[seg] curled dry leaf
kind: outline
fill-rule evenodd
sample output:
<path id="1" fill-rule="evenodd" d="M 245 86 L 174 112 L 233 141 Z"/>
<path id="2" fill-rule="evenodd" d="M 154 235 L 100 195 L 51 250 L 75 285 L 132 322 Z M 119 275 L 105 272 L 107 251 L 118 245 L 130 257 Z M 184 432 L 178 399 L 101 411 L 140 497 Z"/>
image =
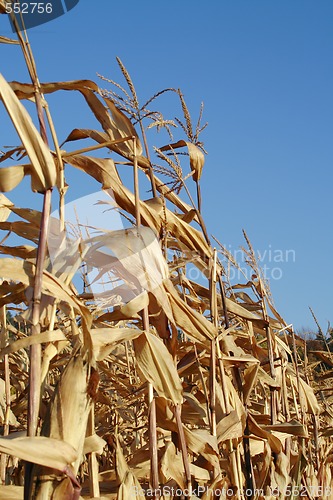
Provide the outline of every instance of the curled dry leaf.
<path id="1" fill-rule="evenodd" d="M 44 142 L 34 125 L 27 111 L 21 103 L 10 86 L 0 73 L 0 97 L 20 138 L 29 158 L 31 162 L 31 167 L 30 172 L 32 183 L 32 190 L 40 192 L 44 192 L 48 189 L 52 188 L 56 183 L 57 175 L 55 164 L 49 149 Z M 16 172 L 16 181 L 18 174 Z"/>
<path id="2" fill-rule="evenodd" d="M 59 341 L 60 340 L 66 340 L 65 336 L 61 330 L 54 331 L 49 331 L 43 332 L 37 335 L 33 335 L 23 338 L 11 343 L 6 347 L 0 350 L 0 360 L 4 356 L 22 349 L 29 347 L 29 346 L 43 343 Z"/>
<path id="3" fill-rule="evenodd" d="M 323 344 L 307 351 L 307 342 L 296 337 L 298 372 L 294 372 L 292 342 L 286 343 L 280 333 L 287 325 L 274 307 L 267 287 L 258 277 L 260 271 L 252 245 L 246 236 L 249 249 L 245 253 L 254 277 L 242 284 L 228 284 L 230 266 L 241 269 L 233 257 L 220 243 L 224 263 L 216 262 L 217 288 L 212 277 L 213 250 L 202 232 L 203 224 L 198 214 L 155 175 L 156 189 L 163 196 L 143 201 L 124 185 L 113 158 L 84 156 L 89 147 L 73 153 L 61 151 L 64 162 L 93 177 L 110 195 L 128 223 L 140 211 L 142 227 L 110 232 L 69 243 L 60 230 L 59 221 L 50 220 L 49 251 L 43 274 L 39 321 L 42 334 L 30 336 L 30 305 L 36 272 L 35 261 L 42 217 L 39 211 L 13 206 L 4 196 L 0 196 L 0 227 L 4 232 L 4 239 L 14 236 L 30 240 L 31 245 L 0 246 L 0 253 L 21 259 L 0 258 L 0 318 L 3 349 L 0 354 L 7 355 L 11 387 L 1 379 L 0 416 L 4 425 L 26 422 L 29 357 L 27 353 L 29 345 L 42 343 L 42 433 L 48 437 L 46 452 L 40 444 L 27 447 L 14 432 L 12 442 L 20 445 L 19 457 L 36 462 L 34 498 L 61 500 L 79 496 L 76 472 L 87 472 L 92 494 L 97 498 L 100 480 L 119 499 L 133 499 L 149 481 L 152 454 L 158 458 L 160 485 L 171 484 L 186 487 L 184 468 L 193 485 L 202 484 L 207 488 L 201 499 L 212 500 L 214 488 L 246 489 L 251 478 L 248 473 L 250 463 L 256 488 L 285 488 L 292 484 L 331 486 L 332 450 L 329 441 L 332 421 L 330 371 L 318 372 L 333 364 Z M 124 103 L 124 108 L 137 112 L 128 93 L 117 101 L 121 85 L 109 100 L 91 80 L 41 84 L 41 91 L 46 94 L 62 90 L 81 92 L 102 130 L 74 129 L 67 138 L 68 142 L 87 138 L 97 143 L 96 148 L 119 154 L 132 166 L 135 143 L 138 164 L 146 175 L 149 164 L 132 123 L 115 103 Z M 8 85 L 1 80 L 0 92 L 23 145 L 0 153 L 0 162 L 29 156 L 30 163 L 0 169 L 0 191 L 13 190 L 25 175 L 31 175 L 34 189 L 43 190 L 52 186 L 55 175 L 53 156 L 40 142 L 19 99 L 35 100 L 35 86 L 18 82 Z M 205 158 L 196 144 L 181 140 L 163 147 L 162 152 L 187 148 L 193 179 L 199 182 Z M 145 381 L 155 388 L 157 439 L 156 447 L 148 438 L 149 414 Z M 74 273 L 81 270 L 84 281 L 83 293 L 77 293 Z M 191 139 L 196 140 L 186 107 L 182 102 Z M 201 273 L 198 281 L 189 278 L 192 266 Z M 175 419 L 175 405 L 182 404 L 181 421 Z M 142 309 L 148 314 L 149 323 L 143 331 Z M 59 467 L 63 474 L 51 474 L 50 465 Z M 104 291 L 93 294 L 93 285 L 101 285 Z M 21 219 L 8 222 L 9 211 Z M 272 353 L 268 346 L 267 326 L 272 340 Z M 61 446 L 70 446 L 68 455 L 63 456 Z M 8 488 L 1 498 L 18 492 Z M 2 451 L 10 454 L 7 437 Z M 215 359 L 211 359 L 214 347 L 218 348 Z M 177 448 L 181 442 L 184 460 Z M 321 402 L 316 399 L 319 394 L 325 395 Z M 186 454 L 191 456 L 188 470 Z M 95 277 L 89 282 L 90 269 Z M 102 453 L 96 462 L 94 453 Z M 70 458 L 75 465 L 68 469 Z"/>
<path id="4" fill-rule="evenodd" d="M 159 396 L 163 397 L 173 402 L 173 404 L 181 404 L 183 400 L 182 389 L 182 385 L 175 366 L 172 357 L 161 340 L 151 333 L 145 332 L 134 340 L 134 345 L 138 366 L 144 377 L 148 381 L 152 384 Z"/>
<path id="5" fill-rule="evenodd" d="M 71 91 L 79 91 L 84 97 L 88 105 L 101 125 L 106 134 L 109 141 L 120 139 L 129 138 L 129 140 L 110 147 L 116 152 L 126 157 L 131 159 L 134 153 L 133 142 L 132 138 L 134 138 L 136 143 L 136 155 L 142 156 L 142 147 L 138 136 L 134 127 L 126 115 L 117 108 L 112 100 L 105 98 L 104 101 L 107 106 L 107 109 L 98 96 L 100 91 L 97 85 L 90 80 L 77 80 L 76 81 L 45 83 L 41 83 L 41 91 L 45 94 L 51 93 L 62 90 Z M 34 95 L 34 87 L 29 84 L 22 84 L 18 82 L 11 82 L 11 87 L 20 99 L 32 98 Z"/>
<path id="6" fill-rule="evenodd" d="M 88 418 L 91 407 L 91 399 L 87 392 L 89 371 L 89 364 L 83 360 L 81 354 L 71 359 L 62 374 L 55 392 L 42 428 L 42 435 L 49 436 L 41 439 L 63 440 L 76 452 L 70 463 L 73 463 L 74 476 L 76 475 L 81 462 L 87 426 Z M 57 489 L 59 482 L 56 475 L 52 475 L 49 471 L 43 468 L 48 465 L 44 462 L 33 460 L 29 461 L 44 467 L 35 466 L 33 472 L 33 477 L 37 478 L 42 475 L 47 475 L 47 479 L 42 482 L 36 481 L 36 496 L 40 495 L 40 498 L 48 498 L 49 492 L 53 490 L 53 482 L 57 483 Z M 64 479 L 64 488 L 67 483 L 67 479 Z M 52 455 L 52 447 L 48 452 Z"/>
<path id="7" fill-rule="evenodd" d="M 107 357 L 116 344 L 121 342 L 134 340 L 141 335 L 142 331 L 134 328 L 112 328 L 99 328 L 91 330 L 91 335 L 95 357 L 97 361 L 101 361 Z"/>
<path id="8" fill-rule="evenodd" d="M 23 179 L 25 175 L 25 167 L 27 166 L 21 165 L 6 167 L 0 169 L 0 192 L 8 192 L 12 190 L 19 185 L 19 184 Z"/>
<path id="9" fill-rule="evenodd" d="M 10 208 L 8 207 L 13 206 L 13 204 L 4 194 L 0 193 L 0 222 L 3 222 L 7 220 L 11 212 Z"/>
<path id="10" fill-rule="evenodd" d="M 200 180 L 205 159 L 203 154 L 199 147 L 192 143 L 182 140 L 177 141 L 179 142 L 166 145 L 160 148 L 161 151 L 165 151 L 174 149 L 182 147 L 187 147 L 190 159 L 190 163 L 191 169 L 193 173 L 193 178 L 196 182 Z"/>
<path id="11" fill-rule="evenodd" d="M 96 158 L 80 155 L 75 155 L 73 156 L 67 155 L 63 158 L 65 162 L 85 172 L 90 175 L 102 184 L 102 188 L 105 189 L 112 188 L 112 177 L 110 174 L 111 168 L 111 164 L 113 168 L 114 163 L 111 158 L 106 159 L 102 159 Z"/>
<path id="12" fill-rule="evenodd" d="M 121 447 L 119 442 L 117 438 L 115 447 L 116 449 L 116 470 L 119 483 L 119 487 L 118 491 L 117 500 L 129 500 L 127 499 L 139 500 L 142 496 L 142 488 L 140 484 L 133 473 L 132 473 L 127 464 Z"/>
<path id="13" fill-rule="evenodd" d="M 77 458 L 77 451 L 68 443 L 62 440 L 48 437 L 27 437 L 9 438 L 0 438 L 0 452 L 8 454 L 17 457 L 23 460 L 61 471 L 65 470 L 66 467 L 74 462 Z"/>

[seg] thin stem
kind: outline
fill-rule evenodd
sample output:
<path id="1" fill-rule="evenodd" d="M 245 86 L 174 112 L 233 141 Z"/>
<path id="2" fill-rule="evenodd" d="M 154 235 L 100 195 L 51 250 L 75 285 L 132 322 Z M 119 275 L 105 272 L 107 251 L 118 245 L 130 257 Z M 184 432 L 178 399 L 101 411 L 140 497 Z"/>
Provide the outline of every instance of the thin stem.
<path id="1" fill-rule="evenodd" d="M 158 466 L 158 449 L 157 442 L 156 419 L 156 402 L 154 396 L 150 404 L 149 415 L 149 435 L 150 457 L 150 479 L 151 485 L 153 492 L 153 498 L 157 500 L 160 497 L 158 491 L 159 487 Z"/>
<path id="2" fill-rule="evenodd" d="M 98 463 L 96 457 L 96 452 L 91 452 L 88 457 L 89 483 L 90 494 L 92 498 L 96 498 L 100 497 L 99 479 L 98 476 L 99 472 L 98 471 Z M 95 432 L 95 420 L 94 416 L 95 406 L 93 402 L 90 412 L 88 420 L 87 431 L 87 436 L 92 436 Z"/>
<path id="3" fill-rule="evenodd" d="M 142 118 L 140 117 L 139 121 L 141 132 L 143 138 L 146 155 L 147 158 L 149 163 L 148 169 L 149 173 L 149 176 L 151 183 L 153 197 L 156 198 L 157 196 L 157 192 L 156 185 L 153 173 L 148 146 L 145 132 L 142 121 Z"/>
<path id="4" fill-rule="evenodd" d="M 299 371 L 297 355 L 296 344 L 294 330 L 292 327 L 292 333 L 293 353 L 295 365 L 296 376 L 297 382 L 297 386 L 300 403 L 300 407 L 302 418 L 302 423 L 305 424 L 305 413 L 304 415 L 303 405 L 301 404 L 301 400 L 300 396 L 301 394 L 300 375 Z"/>
<path id="5" fill-rule="evenodd" d="M 109 141 L 104 142 L 93 146 L 91 146 L 74 151 L 70 152 L 62 152 L 61 154 L 62 158 L 66 158 L 68 156 L 72 156 L 100 149 L 106 147 L 123 143 L 134 139 L 133 138 L 132 136 L 127 136 L 125 137 L 120 139 Z M 136 144 L 135 146 L 135 152 L 136 150 Z M 133 156 L 136 156 L 136 152 L 135 155 Z"/>
<path id="6" fill-rule="evenodd" d="M 36 268 L 33 291 L 32 306 L 32 335 L 38 335 L 40 332 L 40 325 L 39 321 L 40 315 L 40 308 L 42 293 L 43 270 L 46 253 L 46 245 L 51 203 L 51 191 L 49 188 L 44 195 L 44 199 L 38 248 L 37 251 Z M 29 391 L 28 406 L 28 426 L 27 430 L 28 436 L 36 436 L 40 399 L 41 353 L 41 345 L 37 344 L 30 347 Z"/>
<path id="7" fill-rule="evenodd" d="M 157 427 L 156 422 L 156 404 L 153 392 L 153 387 L 151 383 L 148 383 L 149 420 L 149 440 L 150 462 L 150 480 L 153 493 L 155 499 L 158 500 L 159 496 L 158 491 L 159 486 L 158 467 Z M 133 150 L 134 184 L 135 206 L 136 225 L 138 232 L 141 224 L 140 201 L 139 191 L 138 168 L 136 145 L 136 138 L 132 136 L 133 142 Z M 144 332 L 149 332 L 149 318 L 148 307 L 145 307 L 141 312 L 143 328 Z"/>
<path id="8" fill-rule="evenodd" d="M 4 357 L 5 388 L 5 399 L 6 403 L 5 410 L 5 416 L 3 430 L 3 436 L 9 436 L 9 420 L 11 404 L 10 379 L 10 375 L 9 358 L 7 353 Z M 1 348 L 4 348 L 7 344 L 8 337 L 7 330 L 6 306 L 1 307 L 1 323 L 2 327 L 1 338 Z M 0 468 L 0 475 L 2 484 L 6 484 L 6 478 L 7 460 L 8 456 L 4 453 L 1 453 Z"/>
<path id="9" fill-rule="evenodd" d="M 210 371 L 210 399 L 211 421 L 211 432 L 213 436 L 216 436 L 216 340 L 214 337 L 211 341 Z M 216 283 L 216 261 L 217 255 L 216 250 L 214 247 L 213 255 L 213 259 L 211 263 L 210 295 L 210 300 L 211 316 L 212 322 L 216 329 L 218 325 L 217 308 Z"/>
<path id="10" fill-rule="evenodd" d="M 51 208 L 51 199 L 52 189 L 47 189 L 44 195 L 43 206 L 36 261 L 36 270 L 34 280 L 32 302 L 31 335 L 38 335 L 40 332 L 40 308 L 42 293 L 43 270 L 46 253 L 46 245 L 50 212 Z M 28 436 L 35 436 L 37 432 L 40 402 L 41 380 L 41 344 L 30 346 L 29 387 L 28 401 L 27 432 Z M 26 31 L 24 32 L 25 36 L 25 41 L 23 38 L 18 23 L 13 15 L 13 21 L 32 82 L 35 88 L 35 97 L 37 113 L 40 129 L 41 136 L 44 142 L 48 145 L 47 133 L 42 102 L 42 96 L 35 63 L 28 39 Z M 32 485 L 32 464 L 27 463 L 25 471 L 24 492 L 24 498 L 26 500 L 30 497 Z"/>
<path id="11" fill-rule="evenodd" d="M 141 224 L 140 202 L 139 190 L 138 169 L 138 165 L 136 151 L 136 139 L 137 138 L 133 137 L 133 141 L 134 161 L 134 184 L 135 206 L 135 211 L 136 225 L 138 230 Z"/>
<path id="12" fill-rule="evenodd" d="M 54 146 L 56 151 L 56 155 L 58 162 L 58 179 L 59 201 L 59 210 L 60 230 L 62 233 L 65 229 L 65 194 L 66 190 L 65 187 L 64 166 L 60 148 L 55 128 L 53 122 L 51 114 L 47 103 L 44 100 L 44 108 L 45 112 L 48 122 Z"/>

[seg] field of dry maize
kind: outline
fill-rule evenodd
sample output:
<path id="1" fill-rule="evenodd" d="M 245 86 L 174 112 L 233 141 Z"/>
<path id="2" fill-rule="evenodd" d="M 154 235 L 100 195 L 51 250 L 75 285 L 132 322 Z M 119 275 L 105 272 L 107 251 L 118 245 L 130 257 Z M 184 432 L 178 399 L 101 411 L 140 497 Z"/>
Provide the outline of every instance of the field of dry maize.
<path id="1" fill-rule="evenodd" d="M 0 36 L 0 42 L 17 44 L 23 55 L 32 82 L 8 82 L 0 75 L 1 114 L 7 113 L 17 134 L 17 146 L 0 153 L 0 197 L 0 316 L 1 334 L 0 357 L 0 499 L 55 499 L 104 498 L 124 500 L 155 499 L 257 499 L 333 498 L 332 463 L 333 459 L 331 387 L 333 361 L 327 344 L 320 342 L 311 348 L 277 312 L 248 237 L 244 232 L 246 262 L 252 277 L 236 284 L 229 281 L 230 269 L 240 267 L 225 247 L 208 234 L 202 215 L 200 183 L 206 152 L 200 139 L 202 111 L 194 125 L 180 89 L 164 89 L 142 105 L 126 68 L 118 58 L 124 86 L 103 78 L 104 91 L 91 80 L 40 83 L 26 33 L 18 30 L 16 41 Z M 108 208 L 117 211 L 123 222 L 123 229 L 78 226 L 76 238 L 71 237 L 66 222 L 67 171 L 74 167 L 93 177 L 110 200 Z M 48 95 L 65 91 L 79 94 L 99 125 L 97 129 L 69 129 L 67 139 L 60 146 L 47 101 Z M 25 176 L 29 176 L 40 210 L 12 204 L 8 192 L 15 190 Z M 161 94 L 171 93 L 179 107 L 179 118 L 168 120 L 154 108 Z M 59 218 L 51 216 L 51 201 L 56 192 L 59 200 Z M 151 144 L 158 130 L 168 138 L 162 147 Z M 140 186 L 149 179 L 150 199 L 140 197 Z M 97 293 L 89 279 L 91 269 L 103 286 Z M 36 115 L 32 118 L 24 103 L 28 100 L 35 104 Z M 121 179 L 124 171 L 132 173 L 131 187 Z M 194 281 L 192 269 L 198 269 L 199 279 Z"/>

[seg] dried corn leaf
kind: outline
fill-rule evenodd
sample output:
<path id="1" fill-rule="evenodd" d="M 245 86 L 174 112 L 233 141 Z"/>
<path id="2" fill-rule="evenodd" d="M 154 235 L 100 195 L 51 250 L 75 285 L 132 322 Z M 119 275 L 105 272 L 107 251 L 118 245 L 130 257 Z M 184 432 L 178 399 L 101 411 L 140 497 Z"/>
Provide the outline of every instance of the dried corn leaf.
<path id="1" fill-rule="evenodd" d="M 9 485 L 0 485 L 0 498 L 3 500 L 22 500 L 23 496 L 23 487 L 19 486 Z"/>
<path id="2" fill-rule="evenodd" d="M 240 304 L 231 299 L 226 297 L 226 302 L 227 310 L 231 313 L 232 313 L 244 319 L 245 319 L 253 321 L 258 321 L 263 320 L 263 318 L 256 315 L 247 310 L 247 309 Z"/>
<path id="3" fill-rule="evenodd" d="M 185 485 L 183 469 L 183 464 L 181 455 L 177 454 L 175 446 L 172 442 L 167 442 L 165 450 L 160 463 L 161 471 L 164 477 L 164 483 L 172 479 L 177 483 L 179 487 L 183 490 L 185 489 Z"/>
<path id="4" fill-rule="evenodd" d="M 237 412 L 239 420 L 241 421 L 243 426 L 245 426 L 245 422 L 246 416 L 244 407 L 235 388 L 232 383 L 232 382 L 229 377 L 226 377 L 227 395 L 229 399 L 229 403 L 233 409 Z"/>
<path id="5" fill-rule="evenodd" d="M 6 421 L 7 417 L 8 419 L 8 424 L 12 426 L 16 427 L 20 425 L 15 416 L 13 412 L 9 407 L 7 410 L 6 400 L 5 389 L 6 389 L 5 385 L 5 381 L 1 378 L 0 379 L 0 423 L 3 425 Z M 6 413 L 8 410 L 8 416 Z"/>
<path id="6" fill-rule="evenodd" d="M 249 367 L 244 370 L 244 374 L 243 395 L 243 399 L 245 405 L 247 403 L 250 396 L 251 392 L 254 387 L 256 383 L 259 369 L 259 365 L 260 364 L 256 363 L 249 366 Z"/>
<path id="7" fill-rule="evenodd" d="M 83 455 L 84 454 L 85 455 L 89 453 L 93 453 L 102 454 L 104 448 L 107 442 L 95 433 L 94 434 L 86 437 L 84 441 Z"/>
<path id="8" fill-rule="evenodd" d="M 287 456 L 281 451 L 277 456 L 275 462 L 275 469 L 274 476 L 278 489 L 281 494 L 280 498 L 283 500 L 285 497 L 284 491 L 285 493 L 287 486 L 290 482 L 291 479 L 288 472 L 289 465 L 289 461 Z"/>
<path id="9" fill-rule="evenodd" d="M 281 423 L 275 424 L 273 425 L 263 426 L 264 429 L 270 431 L 274 431 L 292 435 L 301 437 L 308 438 L 308 434 L 305 429 L 303 425 L 299 422 L 295 420 L 290 420 L 292 421 Z"/>
<path id="10" fill-rule="evenodd" d="M 119 483 L 119 487 L 118 491 L 117 500 L 140 500 L 142 497 L 142 489 L 140 484 L 134 475 L 130 470 L 127 464 L 122 450 L 118 438 L 116 444 L 116 468 L 117 476 Z"/>
<path id="11" fill-rule="evenodd" d="M 310 353 L 313 354 L 321 360 L 325 362 L 328 366 L 333 367 L 333 358 L 331 354 L 326 351 L 317 351 L 311 350 Z"/>
<path id="12" fill-rule="evenodd" d="M 102 184 L 102 189 L 107 189 L 112 187 L 112 177 L 109 172 L 111 171 L 110 164 L 114 168 L 114 163 L 111 158 L 105 159 L 80 155 L 67 155 L 64 159 L 65 162 L 81 170 L 90 175 L 95 179 Z"/>
<path id="13" fill-rule="evenodd" d="M 68 443 L 63 440 L 47 437 L 20 437 L 18 438 L 4 437 L 0 439 L 0 452 L 8 454 L 17 457 L 23 460 L 61 471 L 64 471 L 68 465 L 73 463 L 77 458 L 77 451 Z"/>
<path id="14" fill-rule="evenodd" d="M 44 270 L 43 277 L 43 284 L 42 289 L 45 294 L 55 297 L 66 302 L 82 313 L 89 315 L 88 311 L 85 307 L 76 297 L 71 289 L 66 284 L 62 282 L 50 273 Z M 27 262 L 11 259 L 3 258 L 0 263 L 1 265 L 1 274 L 3 278 L 21 282 L 26 285 L 32 285 L 35 274 L 35 266 L 32 262 Z"/>
<path id="15" fill-rule="evenodd" d="M 136 357 L 137 364 L 145 379 L 151 383 L 159 395 L 171 401 L 175 404 L 181 404 L 183 400 L 182 391 L 182 385 L 177 372 L 173 359 L 171 355 L 161 340 L 152 334 L 145 332 L 133 341 Z"/>
<path id="16" fill-rule="evenodd" d="M 54 357 L 58 355 L 69 343 L 66 341 L 56 341 L 46 346 L 43 353 L 41 371 L 41 381 L 43 382 L 47 374 L 49 369 L 50 363 Z"/>
<path id="17" fill-rule="evenodd" d="M 37 335 L 33 335 L 23 338 L 17 340 L 11 343 L 6 347 L 0 350 L 0 359 L 4 356 L 17 351 L 21 349 L 24 349 L 32 345 L 40 344 L 42 343 L 53 342 L 61 340 L 66 340 L 64 333 L 60 330 L 55 330 L 53 331 L 49 331 L 43 332 Z"/>
<path id="18" fill-rule="evenodd" d="M 282 449 L 282 445 L 280 440 L 269 431 L 264 430 L 262 427 L 257 424 L 255 420 L 251 414 L 248 414 L 248 424 L 249 432 L 253 434 L 258 437 L 263 438 L 268 441 L 268 443 L 270 447 L 274 453 L 280 453 Z"/>
<path id="19" fill-rule="evenodd" d="M 286 373 L 288 374 L 287 380 L 289 380 L 291 384 L 293 384 L 294 388 L 298 391 L 298 379 L 299 381 L 299 396 L 300 402 L 305 411 L 314 415 L 320 415 L 321 409 L 319 405 L 316 397 L 312 388 L 300 377 L 297 379 L 293 368 L 288 365 L 286 369 Z"/>
<path id="20" fill-rule="evenodd" d="M 142 153 L 142 147 L 139 139 L 134 127 L 131 122 L 124 113 L 119 110 L 111 99 L 103 98 L 108 107 L 111 112 L 113 121 L 113 135 L 115 139 L 118 139 L 131 136 L 133 138 L 135 138 L 136 146 L 136 154 L 141 157 Z M 122 145 L 118 145 L 118 148 L 124 153 L 128 155 L 134 154 L 133 141 L 132 139 L 131 141 L 127 142 Z"/>
<path id="21" fill-rule="evenodd" d="M 40 87 L 43 94 L 47 94 L 55 92 L 60 90 L 71 91 L 75 90 L 78 91 L 86 91 L 84 90 L 98 91 L 98 85 L 91 80 L 72 80 L 74 81 L 61 82 L 57 82 L 41 83 Z M 25 99 L 33 99 L 35 95 L 35 88 L 33 84 L 32 84 L 13 81 L 9 83 L 12 89 L 20 100 Z"/>
<path id="22" fill-rule="evenodd" d="M 101 322 L 106 321 L 118 321 L 130 319 L 139 319 L 140 317 L 138 313 L 149 305 L 149 301 L 148 292 L 144 291 L 126 304 L 119 307 L 115 308 L 113 312 L 102 314 L 97 320 Z"/>
<path id="23" fill-rule="evenodd" d="M 203 165 L 205 160 L 204 155 L 200 149 L 194 144 L 180 139 L 177 143 L 169 144 L 159 149 L 162 151 L 170 150 L 182 147 L 187 147 L 189 152 L 191 169 L 193 173 L 193 178 L 196 182 L 200 179 L 202 172 Z"/>
<path id="24" fill-rule="evenodd" d="M 181 298 L 176 290 L 170 281 L 171 280 L 164 280 L 164 286 L 168 295 L 176 325 L 184 331 L 190 338 L 203 344 L 208 346 L 207 341 L 217 336 L 217 328 L 202 315 L 193 309 L 183 300 Z"/>
<path id="25" fill-rule="evenodd" d="M 7 220 L 11 212 L 9 207 L 12 206 L 13 206 L 13 204 L 4 194 L 0 193 L 0 222 L 3 222 Z M 1 176 L 1 169 L 0 171 L 0 178 Z M 0 189 L 1 191 L 1 187 Z"/>
<path id="26" fill-rule="evenodd" d="M 162 281 L 168 277 L 169 271 L 154 231 L 147 227 L 142 227 L 105 232 L 105 234 L 94 237 L 85 241 L 85 243 L 91 245 L 86 257 L 88 263 L 90 258 L 94 258 L 95 252 L 99 252 L 95 259 L 99 256 L 106 255 L 109 259 L 112 258 L 111 265 L 105 268 L 105 270 L 111 270 L 118 273 L 125 281 L 130 282 L 137 286 L 138 290 L 146 290 L 156 294 L 161 286 Z"/>
<path id="27" fill-rule="evenodd" d="M 37 250 L 36 248 L 29 245 L 22 245 L 11 247 L 3 245 L 1 245 L 0 248 L 0 253 L 8 255 L 10 255 L 13 257 L 17 257 L 21 258 L 25 260 L 30 259 L 34 259 L 36 258 Z"/>
<path id="28" fill-rule="evenodd" d="M 184 395 L 184 402 L 182 406 L 182 421 L 187 424 L 190 423 L 194 425 L 200 425 L 200 421 L 203 425 L 204 423 L 208 423 L 207 418 L 206 408 L 204 404 L 200 404 L 198 400 L 193 394 L 188 392 L 184 392 L 183 397 Z"/>
<path id="29" fill-rule="evenodd" d="M 231 411 L 231 412 L 218 422 L 217 427 L 217 440 L 219 444 L 225 441 L 232 439 L 237 439 L 242 437 L 244 428 L 240 419 L 236 411 L 235 410 Z"/>
<path id="30" fill-rule="evenodd" d="M 142 334 L 142 331 L 134 328 L 99 328 L 91 330 L 91 336 L 96 360 L 100 361 L 104 359 L 108 356 L 116 344 L 120 342 L 129 341 L 135 339 Z"/>
<path id="31" fill-rule="evenodd" d="M 263 383 L 273 388 L 277 388 L 280 386 L 279 382 L 275 380 L 259 366 L 258 371 L 258 379 Z"/>
<path id="32" fill-rule="evenodd" d="M 38 226 L 22 221 L 18 221 L 10 222 L 6 221 L 4 222 L 0 222 L 0 229 L 6 230 L 12 232 L 13 232 L 22 237 L 37 243 L 39 234 L 39 230 Z"/>
<path id="33" fill-rule="evenodd" d="M 211 435 L 207 430 L 201 429 L 197 429 L 191 430 L 184 426 L 184 431 L 187 445 L 189 449 L 195 454 L 200 454 L 210 463 L 212 467 L 219 469 L 220 466 L 219 461 L 219 453 L 218 449 L 217 438 Z"/>
<path id="34" fill-rule="evenodd" d="M 190 250 L 203 257 L 212 257 L 212 251 L 205 240 L 201 232 L 197 230 L 184 221 L 180 219 L 173 213 L 169 210 L 165 209 L 166 218 L 169 232 L 178 240 L 186 246 Z M 114 199 L 119 207 L 135 216 L 135 198 L 133 193 L 123 185 L 114 166 L 110 165 L 110 175 L 112 175 L 112 190 L 107 191 L 112 199 Z M 163 228 L 163 219 L 160 213 L 144 202 L 140 200 L 140 208 L 142 223 L 149 226 L 159 234 Z"/>
<path id="35" fill-rule="evenodd" d="M 83 450 L 88 418 L 91 406 L 91 399 L 87 392 L 89 371 L 89 366 L 79 354 L 78 356 L 70 360 L 61 377 L 57 387 L 47 416 L 42 429 L 42 435 L 57 439 L 61 439 L 73 446 L 77 453 L 74 469 L 76 472 L 82 459 L 82 454 Z"/>
<path id="36" fill-rule="evenodd" d="M 0 14 L 7 14 L 7 6 L 8 2 L 5 0 L 0 0 Z"/>
<path id="37" fill-rule="evenodd" d="M 32 180 L 32 188 L 34 191 L 43 192 L 52 187 L 56 184 L 57 174 L 54 161 L 49 149 L 43 141 L 39 133 L 35 127 L 27 111 L 20 102 L 11 88 L 0 73 L 0 97 L 4 104 L 30 159 L 32 166 L 30 172 Z"/>
<path id="38" fill-rule="evenodd" d="M 0 192 L 8 192 L 14 189 L 23 179 L 25 175 L 25 167 L 27 166 L 21 165 L 6 167 L 0 169 Z"/>

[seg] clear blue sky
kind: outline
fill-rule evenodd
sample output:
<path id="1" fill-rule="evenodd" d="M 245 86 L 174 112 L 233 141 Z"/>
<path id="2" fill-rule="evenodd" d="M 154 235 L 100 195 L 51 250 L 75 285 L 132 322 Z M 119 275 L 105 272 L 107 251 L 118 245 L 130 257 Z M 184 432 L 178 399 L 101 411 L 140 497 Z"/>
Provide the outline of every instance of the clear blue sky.
<path id="1" fill-rule="evenodd" d="M 332 222 L 333 96 L 333 4 L 331 0 L 286 0 L 274 1 L 262 0 L 178 1 L 158 2 L 149 0 L 121 2 L 80 0 L 79 5 L 63 17 L 29 31 L 41 81 L 80 79 L 96 79 L 97 72 L 115 80 L 122 80 L 114 57 L 119 56 L 130 71 L 142 101 L 164 87 L 180 87 L 195 118 L 202 100 L 205 104 L 204 119 L 210 123 L 202 137 L 208 152 L 202 180 L 203 211 L 209 230 L 233 252 L 243 243 L 242 228 L 246 230 L 254 247 L 263 256 L 276 306 L 288 323 L 294 323 L 295 327 L 314 326 L 308 308 L 311 304 L 325 330 L 329 319 L 333 321 Z M 80 98 L 65 93 L 59 101 L 50 98 L 51 111 L 56 123 L 60 140 L 64 139 L 72 128 L 93 126 L 92 121 Z M 0 50 L 0 70 L 7 79 L 29 81 L 18 47 L 1 45 Z M 0 146 L 19 143 L 1 111 Z M 20 205 L 28 205 L 31 197 L 26 183 L 8 196 Z M 77 184 L 72 189 L 78 196 L 97 189 L 97 185 Z M 0 35 L 11 36 L 8 19 L 0 17 Z M 168 109 L 171 119 L 175 114 Z"/>

